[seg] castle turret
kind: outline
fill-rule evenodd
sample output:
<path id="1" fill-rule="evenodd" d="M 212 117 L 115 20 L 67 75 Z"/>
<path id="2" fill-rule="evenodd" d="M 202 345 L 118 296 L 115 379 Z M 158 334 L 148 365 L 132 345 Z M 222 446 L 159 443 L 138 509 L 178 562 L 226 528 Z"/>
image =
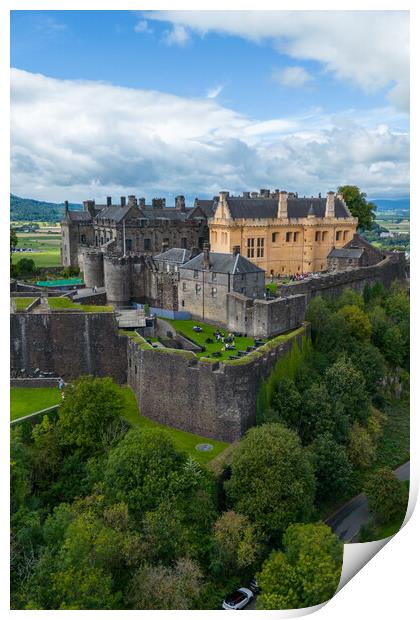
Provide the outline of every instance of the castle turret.
<path id="1" fill-rule="evenodd" d="M 107 303 L 117 306 L 124 306 L 129 304 L 131 296 L 131 259 L 126 257 L 121 258 L 117 257 L 104 255 L 104 283 L 106 291 Z"/>
<path id="2" fill-rule="evenodd" d="M 326 205 L 325 216 L 326 218 L 330 218 L 335 217 L 335 196 L 333 191 L 329 191 L 327 194 Z"/>
<path id="3" fill-rule="evenodd" d="M 90 288 L 97 287 L 104 287 L 104 276 L 103 253 L 99 251 L 91 250 L 84 250 L 82 254 L 83 272 L 85 285 Z"/>

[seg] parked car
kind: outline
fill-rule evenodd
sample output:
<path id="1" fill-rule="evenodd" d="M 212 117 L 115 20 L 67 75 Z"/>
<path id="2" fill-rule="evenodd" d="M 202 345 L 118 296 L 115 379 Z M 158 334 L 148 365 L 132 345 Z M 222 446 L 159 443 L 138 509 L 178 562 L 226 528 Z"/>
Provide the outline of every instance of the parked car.
<path id="1" fill-rule="evenodd" d="M 241 587 L 236 590 L 227 596 L 224 600 L 221 607 L 225 610 L 237 610 L 242 609 L 254 598 L 254 594 L 249 588 Z"/>

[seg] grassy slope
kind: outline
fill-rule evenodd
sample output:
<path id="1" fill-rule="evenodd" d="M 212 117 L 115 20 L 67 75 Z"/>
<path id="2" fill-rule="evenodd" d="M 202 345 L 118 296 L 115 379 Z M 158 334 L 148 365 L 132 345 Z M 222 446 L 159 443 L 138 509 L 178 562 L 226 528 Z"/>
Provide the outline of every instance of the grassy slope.
<path id="1" fill-rule="evenodd" d="M 52 406 L 59 403 L 61 399 L 60 391 L 56 388 L 11 388 L 10 392 L 11 416 L 11 420 L 27 415 Z"/>
<path id="2" fill-rule="evenodd" d="M 123 417 L 133 426 L 161 428 L 167 431 L 171 437 L 177 449 L 190 455 L 202 464 L 206 464 L 228 447 L 227 443 L 211 439 L 206 439 L 202 437 L 176 429 L 171 428 L 157 423 L 146 418 L 140 414 L 134 392 L 128 387 L 122 387 L 121 392 L 124 397 L 126 406 Z M 208 443 L 213 445 L 213 450 L 206 452 L 196 451 L 195 446 L 200 443 Z"/>
<path id="3" fill-rule="evenodd" d="M 186 336 L 198 344 L 205 347 L 206 351 L 202 353 L 196 352 L 197 357 L 211 357 L 213 352 L 219 351 L 222 353 L 221 357 L 212 358 L 216 360 L 224 360 L 228 359 L 238 351 L 254 345 L 254 339 L 245 337 L 235 337 L 235 350 L 222 351 L 223 344 L 217 341 L 213 334 L 218 329 L 222 334 L 227 335 L 228 331 L 224 329 L 220 328 L 200 322 L 191 320 L 172 320 L 164 319 L 169 323 L 181 334 Z M 197 325 L 202 328 L 202 332 L 194 332 L 193 327 Z M 208 338 L 212 338 L 214 342 L 209 344 L 204 341 Z"/>

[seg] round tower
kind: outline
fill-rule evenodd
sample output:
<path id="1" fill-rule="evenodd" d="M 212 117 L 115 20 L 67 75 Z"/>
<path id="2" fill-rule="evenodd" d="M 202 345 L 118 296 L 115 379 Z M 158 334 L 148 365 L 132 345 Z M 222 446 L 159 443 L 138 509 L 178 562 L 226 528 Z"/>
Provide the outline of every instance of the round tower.
<path id="1" fill-rule="evenodd" d="M 104 287 L 104 272 L 103 253 L 96 250 L 84 250 L 82 253 L 84 280 L 86 287 Z"/>
<path id="2" fill-rule="evenodd" d="M 106 291 L 107 299 L 107 303 L 117 306 L 122 306 L 129 305 L 131 294 L 131 261 L 129 257 L 118 258 L 118 257 L 104 255 L 104 284 Z"/>

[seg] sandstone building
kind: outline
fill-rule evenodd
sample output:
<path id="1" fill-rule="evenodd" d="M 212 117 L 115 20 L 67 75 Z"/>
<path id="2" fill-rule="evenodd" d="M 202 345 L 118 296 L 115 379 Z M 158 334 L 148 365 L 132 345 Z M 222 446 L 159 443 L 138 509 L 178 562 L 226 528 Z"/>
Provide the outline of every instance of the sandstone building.
<path id="1" fill-rule="evenodd" d="M 233 197 L 227 192 L 220 192 L 219 199 L 213 215 L 209 220 L 210 240 L 212 252 L 232 253 L 235 249 L 271 275 L 287 275 L 298 273 L 322 271 L 327 270 L 327 257 L 333 248 L 341 248 L 352 239 L 357 227 L 357 219 L 352 216 L 342 196 L 328 191 L 326 198 L 300 198 L 295 194 L 277 190 L 271 194 L 269 190 L 261 190 L 259 195 L 246 193 L 241 197 Z"/>

